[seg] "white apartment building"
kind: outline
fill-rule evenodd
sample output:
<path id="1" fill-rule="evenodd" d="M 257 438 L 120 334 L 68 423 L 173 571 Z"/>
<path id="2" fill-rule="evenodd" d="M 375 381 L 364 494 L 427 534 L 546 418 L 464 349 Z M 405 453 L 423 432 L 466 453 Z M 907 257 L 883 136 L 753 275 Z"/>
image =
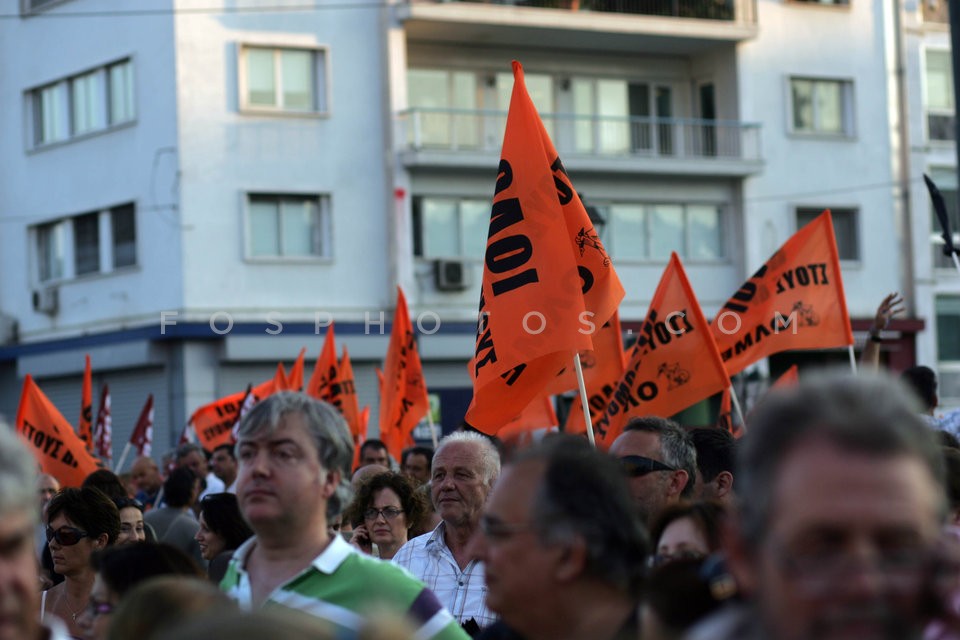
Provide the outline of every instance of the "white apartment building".
<path id="1" fill-rule="evenodd" d="M 834 209 L 850 311 L 862 331 L 884 293 L 898 288 L 906 254 L 900 252 L 892 125 L 888 109 L 893 91 L 889 43 L 891 16 L 879 0 L 830 5 L 792 0 L 400 0 L 304 3 L 293 0 L 141 0 L 0 0 L 8 19 L 0 20 L 0 57 L 19 61 L 0 74 L 0 301 L 0 412 L 13 417 L 23 376 L 31 372 L 70 420 L 78 411 L 83 353 L 92 355 L 96 386 L 107 381 L 113 391 L 115 442 L 124 443 L 148 391 L 157 396 L 157 451 L 172 445 L 193 408 L 270 377 L 278 359 L 290 364 L 301 347 L 308 347 L 308 372 L 323 340 L 316 323 L 334 317 L 338 341 L 351 349 L 362 402 L 377 409 L 374 370 L 385 352 L 397 283 L 404 287 L 414 317 L 421 319 L 420 351 L 445 429 L 454 428 L 472 396 L 468 375 L 489 206 L 512 82 L 511 59 L 524 63 L 527 84 L 574 184 L 590 207 L 627 292 L 620 316 L 636 331 L 671 250 L 678 250 L 708 317 L 800 225 L 825 206 Z M 912 352 L 918 322 L 905 321 L 892 328 L 891 360 Z M 689 416 L 694 423 L 713 420 L 706 408 Z M 802 358 L 844 358 L 841 354 L 803 354 Z"/>

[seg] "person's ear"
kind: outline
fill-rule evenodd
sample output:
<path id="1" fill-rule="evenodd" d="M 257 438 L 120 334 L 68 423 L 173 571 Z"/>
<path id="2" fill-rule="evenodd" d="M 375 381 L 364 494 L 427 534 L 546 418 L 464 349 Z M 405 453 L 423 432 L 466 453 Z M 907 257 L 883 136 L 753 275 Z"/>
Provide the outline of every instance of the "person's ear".
<path id="1" fill-rule="evenodd" d="M 109 537 L 107 533 L 102 533 L 93 540 L 93 545 L 95 550 L 100 550 L 106 548 L 109 542 Z"/>
<path id="2" fill-rule="evenodd" d="M 725 497 L 733 491 L 733 483 L 734 479 L 732 474 L 728 471 L 721 471 L 714 480 L 716 487 L 716 494 L 719 499 Z"/>
<path id="3" fill-rule="evenodd" d="M 677 496 L 681 494 L 690 479 L 687 471 L 682 469 L 673 471 L 670 475 L 670 478 L 668 488 L 668 495 L 673 496 Z"/>
<path id="4" fill-rule="evenodd" d="M 554 574 L 557 582 L 571 582 L 583 575 L 587 562 L 587 554 L 586 543 L 581 536 L 576 536 L 573 542 L 557 545 L 558 554 L 555 566 Z"/>
<path id="5" fill-rule="evenodd" d="M 328 499 L 333 495 L 340 484 L 342 476 L 341 472 L 338 470 L 327 470 L 321 472 L 321 485 L 322 483 L 321 492 L 323 497 Z"/>

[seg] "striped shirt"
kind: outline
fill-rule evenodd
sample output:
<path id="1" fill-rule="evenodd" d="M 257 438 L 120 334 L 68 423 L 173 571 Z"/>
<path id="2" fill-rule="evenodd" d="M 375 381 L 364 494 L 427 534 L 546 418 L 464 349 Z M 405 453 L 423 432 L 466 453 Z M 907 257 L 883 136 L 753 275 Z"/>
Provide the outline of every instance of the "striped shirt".
<path id="1" fill-rule="evenodd" d="M 308 613 L 333 625 L 336 638 L 354 638 L 364 624 L 366 612 L 387 611 L 406 616 L 417 628 L 415 636 L 418 640 L 464 640 L 468 637 L 430 590 L 403 570 L 360 553 L 337 534 L 317 558 L 299 574 L 275 589 L 266 600 L 263 607 L 284 607 Z M 255 544 L 255 538 L 250 538 L 235 553 L 219 586 L 245 610 L 253 609 L 251 581 L 246 569 L 247 559 Z"/>
<path id="2" fill-rule="evenodd" d="M 430 588 L 439 600 L 462 625 L 472 618 L 482 629 L 498 619 L 486 606 L 486 590 L 483 563 L 472 559 L 462 572 L 457 562 L 444 539 L 444 525 L 442 521 L 432 532 L 417 537 L 404 544 L 393 557 L 392 562 L 406 569 Z"/>

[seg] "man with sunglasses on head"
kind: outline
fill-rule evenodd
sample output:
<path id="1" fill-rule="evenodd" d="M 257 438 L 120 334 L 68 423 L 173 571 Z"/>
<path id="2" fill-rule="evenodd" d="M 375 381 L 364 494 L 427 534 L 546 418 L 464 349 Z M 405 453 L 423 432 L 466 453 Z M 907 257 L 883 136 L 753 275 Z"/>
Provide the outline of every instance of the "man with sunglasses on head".
<path id="1" fill-rule="evenodd" d="M 696 450 L 688 433 L 676 423 L 660 417 L 649 416 L 631 420 L 626 426 L 623 433 L 614 440 L 608 453 L 617 459 L 628 478 L 629 487 L 636 507 L 648 527 L 654 522 L 661 511 L 669 505 L 691 497 L 695 481 L 696 463 Z"/>

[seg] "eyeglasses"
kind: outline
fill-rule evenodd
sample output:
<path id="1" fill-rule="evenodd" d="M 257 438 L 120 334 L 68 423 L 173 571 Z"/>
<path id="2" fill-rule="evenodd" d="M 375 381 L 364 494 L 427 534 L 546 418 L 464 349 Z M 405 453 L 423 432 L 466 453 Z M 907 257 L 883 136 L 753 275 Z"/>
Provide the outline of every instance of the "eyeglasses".
<path id="1" fill-rule="evenodd" d="M 370 521 L 375 521 L 380 515 L 386 520 L 392 520 L 404 513 L 403 510 L 392 507 L 386 507 L 382 509 L 370 508 L 363 512 L 364 519 Z"/>
<path id="2" fill-rule="evenodd" d="M 85 610 L 89 617 L 94 617 L 112 614 L 115 608 L 113 604 L 106 602 L 99 602 L 91 599 L 88 604 Z"/>
<path id="3" fill-rule="evenodd" d="M 61 527 L 55 530 L 48 526 L 46 529 L 46 539 L 48 543 L 54 540 L 62 546 L 72 546 L 78 544 L 83 537 L 90 537 L 88 533 L 74 527 L 66 526 Z"/>
<path id="4" fill-rule="evenodd" d="M 656 471 L 675 471 L 676 469 L 661 462 L 647 457 L 630 455 L 619 458 L 619 463 L 623 471 L 630 477 L 641 477 Z"/>

